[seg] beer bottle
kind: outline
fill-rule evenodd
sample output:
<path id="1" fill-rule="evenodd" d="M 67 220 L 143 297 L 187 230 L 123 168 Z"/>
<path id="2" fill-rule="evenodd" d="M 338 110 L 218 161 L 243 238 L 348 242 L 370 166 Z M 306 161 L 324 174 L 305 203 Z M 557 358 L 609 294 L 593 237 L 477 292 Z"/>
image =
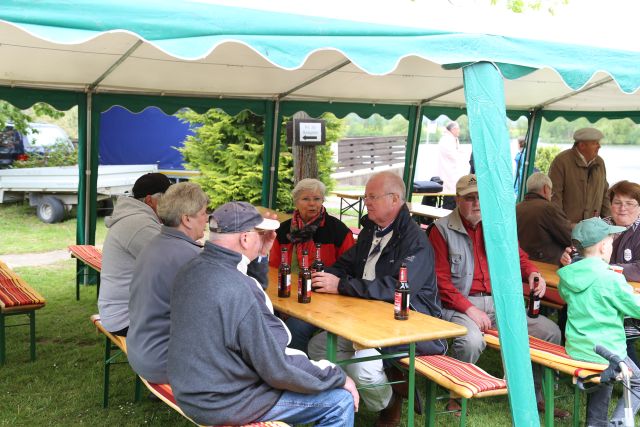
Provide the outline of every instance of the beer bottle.
<path id="1" fill-rule="evenodd" d="M 315 243 L 316 252 L 315 253 L 315 259 L 311 266 L 311 271 L 312 273 L 319 272 L 323 272 L 324 270 L 324 264 L 321 258 L 321 244 L 319 243 Z"/>
<path id="2" fill-rule="evenodd" d="M 301 269 L 298 275 L 298 303 L 311 303 L 311 283 L 312 279 L 311 272 L 308 265 L 308 251 L 303 249 L 302 254 L 302 262 Z"/>
<path id="3" fill-rule="evenodd" d="M 535 276 L 534 279 L 534 285 L 530 288 L 529 302 L 527 314 L 530 318 L 537 318 L 539 314 L 540 306 L 540 297 L 534 294 L 535 290 L 539 287 L 539 277 Z"/>
<path id="4" fill-rule="evenodd" d="M 278 297 L 286 298 L 290 297 L 291 279 L 291 268 L 288 262 L 287 248 L 282 246 L 281 255 L 281 262 L 278 271 Z"/>
<path id="5" fill-rule="evenodd" d="M 409 316 L 409 310 L 410 290 L 407 278 L 407 267 L 405 263 L 402 263 L 399 273 L 399 279 L 396 285 L 394 299 L 394 318 L 397 320 L 407 320 Z"/>

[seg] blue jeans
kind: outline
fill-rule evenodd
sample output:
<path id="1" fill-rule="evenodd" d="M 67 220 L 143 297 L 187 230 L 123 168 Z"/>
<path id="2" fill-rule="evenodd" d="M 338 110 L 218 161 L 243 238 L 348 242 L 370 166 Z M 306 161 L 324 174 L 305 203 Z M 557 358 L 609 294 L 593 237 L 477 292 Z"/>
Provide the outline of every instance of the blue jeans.
<path id="1" fill-rule="evenodd" d="M 272 408 L 258 420 L 258 422 L 276 420 L 294 424 L 303 424 L 315 422 L 315 426 L 330 427 L 352 427 L 354 423 L 354 404 L 352 396 L 349 392 L 341 388 L 337 388 L 311 395 L 303 394 L 288 391 L 284 391 L 280 398 Z"/>
<path id="2" fill-rule="evenodd" d="M 608 408 L 612 393 L 613 385 L 600 385 L 594 392 L 587 394 L 588 398 L 587 405 L 587 426 L 602 427 L 617 425 L 621 425 L 624 418 L 624 400 L 622 396 L 618 401 L 616 407 L 610 419 L 608 417 Z M 632 376 L 630 381 L 631 395 L 631 405 L 633 409 L 635 415 L 640 407 L 640 398 L 636 397 L 640 395 L 640 370 L 628 356 L 624 361 L 632 371 Z"/>
<path id="3" fill-rule="evenodd" d="M 315 332 L 319 330 L 317 327 L 299 319 L 290 316 L 285 322 L 287 327 L 290 331 L 292 336 L 290 345 L 288 347 L 296 349 L 308 354 L 308 344 Z"/>

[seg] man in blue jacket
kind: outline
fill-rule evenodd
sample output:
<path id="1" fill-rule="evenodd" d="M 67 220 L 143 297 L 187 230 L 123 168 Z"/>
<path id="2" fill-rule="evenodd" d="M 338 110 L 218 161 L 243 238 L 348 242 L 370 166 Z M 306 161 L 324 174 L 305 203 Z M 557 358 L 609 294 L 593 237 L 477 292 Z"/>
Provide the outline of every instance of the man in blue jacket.
<path id="1" fill-rule="evenodd" d="M 410 291 L 410 308 L 419 312 L 441 318 L 441 305 L 438 293 L 434 268 L 434 252 L 425 234 L 412 219 L 405 202 L 405 184 L 399 176 L 391 172 L 381 172 L 372 176 L 366 184 L 364 200 L 369 213 L 362 219 L 363 227 L 356 244 L 323 273 L 314 273 L 312 282 L 319 292 L 333 293 L 393 303 L 395 289 L 401 264 L 407 264 Z M 361 389 L 360 394 L 367 407 L 373 411 L 381 411 L 377 426 L 399 426 L 403 398 L 407 396 L 406 383 L 393 385 Z M 344 366 L 348 373 L 359 384 L 384 384 L 388 378 L 399 381 L 399 372 L 394 369 L 384 370 L 382 361 L 375 360 Z M 379 355 L 377 349 L 354 349 L 352 342 L 338 338 L 338 359 Z M 416 353 L 421 355 L 446 353 L 446 340 L 417 342 Z M 326 332 L 315 336 L 308 344 L 310 358 L 320 357 L 325 354 Z M 385 352 L 393 352 L 407 349 L 394 347 L 381 350 Z M 420 412 L 419 405 L 415 407 Z"/>
<path id="2" fill-rule="evenodd" d="M 211 234 L 202 253 L 183 267 L 176 276 L 171 298 L 171 321 L 168 363 L 169 380 L 178 404 L 188 417 L 202 425 L 240 425 L 254 422 L 278 420 L 297 425 L 316 422 L 316 426 L 348 427 L 353 425 L 354 410 L 358 404 L 358 395 L 353 382 L 340 368 L 326 361 L 312 362 L 300 351 L 287 348 L 291 335 L 282 321 L 274 316 L 271 303 L 258 281 L 246 275 L 249 262 L 262 254 L 269 254 L 279 222 L 262 218 L 253 205 L 243 202 L 230 202 L 219 207 L 210 217 L 209 224 Z"/>

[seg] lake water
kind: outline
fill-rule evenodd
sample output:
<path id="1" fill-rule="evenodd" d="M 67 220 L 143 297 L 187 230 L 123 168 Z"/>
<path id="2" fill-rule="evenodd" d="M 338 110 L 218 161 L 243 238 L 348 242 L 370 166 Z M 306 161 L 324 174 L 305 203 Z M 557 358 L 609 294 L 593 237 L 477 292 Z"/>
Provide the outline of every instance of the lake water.
<path id="1" fill-rule="evenodd" d="M 640 145 L 603 145 L 598 154 L 604 159 L 607 170 L 607 179 L 610 185 L 625 179 L 638 183 L 640 183 Z M 416 169 L 415 180 L 429 180 L 432 176 L 437 175 L 438 144 L 421 144 L 419 148 Z M 468 162 L 471 151 L 471 144 L 463 144 L 459 169 L 466 173 L 469 171 L 469 167 Z M 514 158 L 517 152 L 517 143 L 511 143 L 511 158 Z M 570 148 L 572 144 L 559 144 L 562 150 Z"/>

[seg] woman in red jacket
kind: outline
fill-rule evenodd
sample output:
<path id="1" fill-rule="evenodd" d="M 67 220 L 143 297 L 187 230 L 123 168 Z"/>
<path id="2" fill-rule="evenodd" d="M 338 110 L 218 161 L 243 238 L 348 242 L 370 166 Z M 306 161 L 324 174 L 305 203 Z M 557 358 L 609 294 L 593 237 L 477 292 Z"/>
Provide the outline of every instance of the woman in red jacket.
<path id="1" fill-rule="evenodd" d="M 328 214 L 323 205 L 326 188 L 321 181 L 314 179 L 302 179 L 295 187 L 292 192 L 295 208 L 292 219 L 283 222 L 277 232 L 277 237 L 270 254 L 270 266 L 278 267 L 281 257 L 281 247 L 287 247 L 289 260 L 291 263 L 292 251 L 295 244 L 297 260 L 300 264 L 303 249 L 308 250 L 310 265 L 315 258 L 315 243 L 321 243 L 321 258 L 325 266 L 330 266 L 345 252 L 354 244 L 353 234 L 349 228 L 338 219 Z"/>

